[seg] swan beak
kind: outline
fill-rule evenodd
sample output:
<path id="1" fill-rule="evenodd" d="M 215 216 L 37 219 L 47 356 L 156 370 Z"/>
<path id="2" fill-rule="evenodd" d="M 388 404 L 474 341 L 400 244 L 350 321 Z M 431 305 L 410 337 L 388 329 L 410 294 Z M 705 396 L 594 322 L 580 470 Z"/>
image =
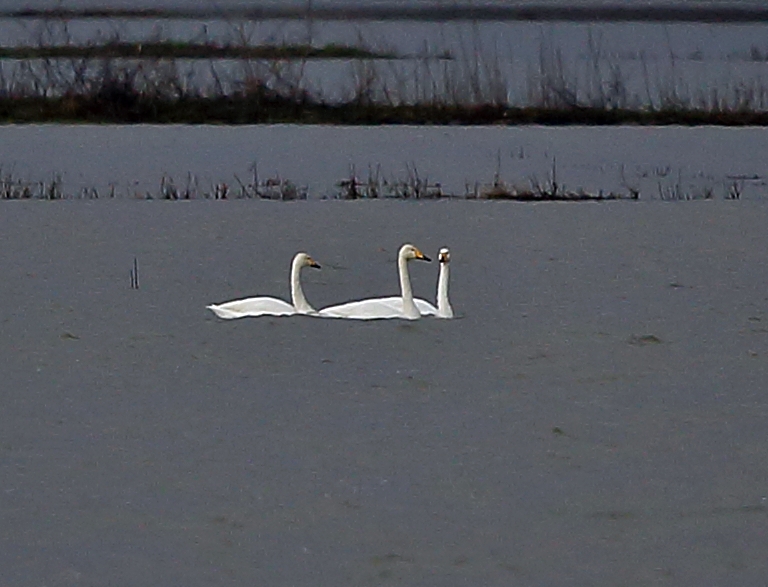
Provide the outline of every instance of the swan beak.
<path id="1" fill-rule="evenodd" d="M 310 258 L 307 261 L 308 266 L 311 267 L 319 269 L 321 269 L 321 265 L 318 264 L 314 259 Z"/>
<path id="2" fill-rule="evenodd" d="M 431 259 L 422 253 L 420 250 L 416 249 L 415 252 L 415 258 L 421 260 L 428 261 L 426 262 L 431 262 Z"/>

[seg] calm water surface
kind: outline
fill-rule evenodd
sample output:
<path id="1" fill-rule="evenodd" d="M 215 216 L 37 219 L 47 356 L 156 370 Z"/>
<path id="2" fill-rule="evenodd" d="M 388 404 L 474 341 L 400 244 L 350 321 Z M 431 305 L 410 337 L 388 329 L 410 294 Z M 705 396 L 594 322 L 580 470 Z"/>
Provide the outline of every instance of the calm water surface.
<path id="1" fill-rule="evenodd" d="M 472 202 L 303 202 L 292 205 L 263 202 L 4 202 L 2 209 L 0 369 L 3 375 L 0 421 L 0 563 L 3 585 L 106 585 L 235 583 L 239 584 L 564 585 L 664 584 L 690 587 L 706 584 L 763 585 L 768 569 L 765 382 L 768 378 L 766 205 L 760 202 L 636 203 L 531 206 Z M 204 308 L 207 303 L 256 294 L 287 296 L 288 263 L 295 250 L 308 250 L 324 267 L 304 275 L 307 298 L 317 306 L 396 292 L 395 250 L 409 240 L 431 255 L 446 244 L 453 250 L 451 294 L 458 319 L 360 323 L 303 317 L 220 321 Z M 416 295 L 432 299 L 438 267 L 422 262 L 410 266 Z M 131 289 L 128 275 L 138 258 L 141 289 Z"/>
<path id="2" fill-rule="evenodd" d="M 245 184 L 269 179 L 289 180 L 306 188 L 311 199 L 332 198 L 339 193 L 338 183 L 353 175 L 362 181 L 378 178 L 379 183 L 415 182 L 440 183 L 445 194 L 462 195 L 493 183 L 495 175 L 511 186 L 529 189 L 537 184 L 547 186 L 555 178 L 562 189 L 627 193 L 631 189 L 638 190 L 641 199 L 727 197 L 735 184 L 743 199 L 765 199 L 768 194 L 764 154 L 768 148 L 768 134 L 762 128 L 612 127 L 357 127 L 278 125 L 271 126 L 23 125 L 0 127 L 0 177 L 8 187 L 24 185 L 35 191 L 56 181 L 67 195 L 91 197 L 93 187 L 102 199 L 113 193 L 120 198 L 158 198 L 163 182 L 171 180 L 178 189 L 194 188 L 197 194 L 213 193 L 218 185 L 227 184 L 233 196 Z"/>

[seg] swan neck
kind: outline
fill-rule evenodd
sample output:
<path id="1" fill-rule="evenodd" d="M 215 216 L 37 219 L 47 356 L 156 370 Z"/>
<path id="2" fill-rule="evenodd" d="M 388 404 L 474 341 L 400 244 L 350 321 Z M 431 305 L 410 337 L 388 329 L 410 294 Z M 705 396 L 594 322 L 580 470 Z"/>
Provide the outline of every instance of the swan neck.
<path id="1" fill-rule="evenodd" d="M 416 307 L 413 299 L 413 295 L 408 268 L 408 261 L 403 254 L 398 256 L 398 267 L 401 290 L 403 309 L 404 314 L 409 317 L 420 317 L 420 313 Z"/>
<path id="2" fill-rule="evenodd" d="M 302 288 L 300 280 L 301 265 L 298 259 L 295 259 L 292 264 L 291 273 L 291 295 L 292 303 L 297 312 L 302 313 L 314 313 L 315 311 L 313 307 L 307 301 Z"/>
<path id="3" fill-rule="evenodd" d="M 448 297 L 449 267 L 449 263 L 442 263 L 440 267 L 438 282 L 437 297 L 438 314 L 442 317 L 453 317 L 453 312 Z"/>

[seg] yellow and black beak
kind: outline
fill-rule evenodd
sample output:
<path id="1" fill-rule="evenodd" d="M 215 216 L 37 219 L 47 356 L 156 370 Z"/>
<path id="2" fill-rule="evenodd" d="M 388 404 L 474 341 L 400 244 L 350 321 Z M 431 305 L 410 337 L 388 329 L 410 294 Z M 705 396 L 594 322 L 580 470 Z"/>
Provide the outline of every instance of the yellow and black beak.
<path id="1" fill-rule="evenodd" d="M 428 261 L 426 262 L 431 262 L 431 259 L 422 253 L 420 250 L 416 249 L 415 252 L 415 258 L 421 260 Z"/>
<path id="2" fill-rule="evenodd" d="M 315 260 L 311 258 L 309 259 L 308 260 L 308 266 L 319 269 L 321 269 L 321 265 L 318 264 Z"/>

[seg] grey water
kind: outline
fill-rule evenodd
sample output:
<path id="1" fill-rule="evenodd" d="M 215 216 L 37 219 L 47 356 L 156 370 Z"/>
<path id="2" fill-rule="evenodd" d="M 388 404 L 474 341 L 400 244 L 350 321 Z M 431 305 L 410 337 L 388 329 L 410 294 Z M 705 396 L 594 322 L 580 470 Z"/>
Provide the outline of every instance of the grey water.
<path id="1" fill-rule="evenodd" d="M 768 373 L 766 234 L 767 210 L 763 202 L 724 202 L 533 206 L 474 202 L 305 202 L 289 205 L 264 202 L 98 202 L 5 202 L 2 207 L 0 370 L 0 575 L 3 585 L 272 584 L 527 585 L 706 584 L 764 585 L 768 505 L 765 380 Z M 408 240 L 433 257 L 440 246 L 452 247 L 451 296 L 457 319 L 362 322 L 304 317 L 218 320 L 204 305 L 248 295 L 288 296 L 288 266 L 294 251 L 307 250 L 324 268 L 303 273 L 306 296 L 317 308 L 349 299 L 397 293 L 396 250 Z M 416 295 L 433 299 L 437 271 L 435 263 L 410 263 Z M 135 259 L 139 270 L 139 289 L 130 286 Z"/>
<path id="2" fill-rule="evenodd" d="M 384 128 L 41 125 L 0 127 L 1 181 L 48 185 L 55 179 L 71 194 L 115 190 L 120 197 L 109 201 L 2 202 L 0 272 L 0 583 L 4 585 L 96 586 L 249 584 L 272 585 L 603 585 L 630 584 L 763 586 L 768 575 L 768 495 L 765 382 L 768 378 L 765 135 L 762 129 L 673 128 Z M 252 295 L 288 296 L 288 264 L 295 251 L 308 250 L 324 268 L 303 274 L 306 295 L 317 308 L 351 299 L 397 294 L 396 250 L 411 241 L 433 257 L 441 246 L 451 246 L 453 320 L 354 322 L 299 317 L 220 321 L 204 305 Z M 488 24 L 500 39 L 516 38 L 515 53 L 534 59 L 543 35 L 574 56 L 591 32 L 609 46 L 628 43 L 627 64 L 655 47 L 661 64 L 672 51 L 677 75 L 685 63 L 709 73 L 688 87 L 761 76 L 760 62 L 742 68 L 733 57 L 763 46 L 762 27 L 750 26 L 535 25 Z M 339 179 L 374 172 L 396 181 L 416 172 L 455 191 L 500 177 L 513 183 L 547 182 L 556 163 L 559 181 L 573 189 L 640 189 L 641 202 L 600 205 L 524 205 L 496 202 L 311 201 L 331 196 Z M 248 180 L 254 163 L 262 177 L 284 177 L 310 187 L 310 202 L 138 202 L 170 177 L 180 186 L 192 175 L 202 187 Z M 459 50 L 472 38 L 464 29 L 410 24 L 318 25 L 318 39 L 353 38 L 357 29 L 411 51 L 457 34 Z M 198 35 L 201 23 L 118 23 L 122 35 Z M 436 264 L 413 263 L 410 270 L 417 296 L 434 298 Z M 717 197 L 699 202 L 646 201 L 678 191 Z M 21 41 L 37 30 L 34 23 L 2 22 Z M 254 33 L 277 39 L 295 34 L 286 23 Z M 735 181 L 744 195 L 741 201 L 722 201 Z M 81 28 L 86 39 L 102 26 L 91 21 Z M 65 5 L 104 6 L 85 0 Z M 136 266 L 140 287 L 130 287 Z M 30 0 L 20 6 L 54 5 Z"/>
<path id="3" fill-rule="evenodd" d="M 380 187 L 415 184 L 439 186 L 444 195 L 461 196 L 477 194 L 498 180 L 511 188 L 528 189 L 557 183 L 562 190 L 627 194 L 634 189 L 642 200 L 667 199 L 723 199 L 738 195 L 742 199 L 768 199 L 768 172 L 763 154 L 768 148 L 768 136 L 762 128 L 674 127 L 457 127 L 411 126 L 356 127 L 286 125 L 241 126 L 193 125 L 12 125 L 0 128 L 0 188 L 4 194 L 25 190 L 42 196 L 53 186 L 69 198 L 161 199 L 171 184 L 179 194 L 189 190 L 195 199 L 213 195 L 226 186 L 229 198 L 237 198 L 244 186 L 289 181 L 313 199 L 332 199 L 341 195 L 340 183 L 354 177 L 360 182 L 376 181 Z"/>

